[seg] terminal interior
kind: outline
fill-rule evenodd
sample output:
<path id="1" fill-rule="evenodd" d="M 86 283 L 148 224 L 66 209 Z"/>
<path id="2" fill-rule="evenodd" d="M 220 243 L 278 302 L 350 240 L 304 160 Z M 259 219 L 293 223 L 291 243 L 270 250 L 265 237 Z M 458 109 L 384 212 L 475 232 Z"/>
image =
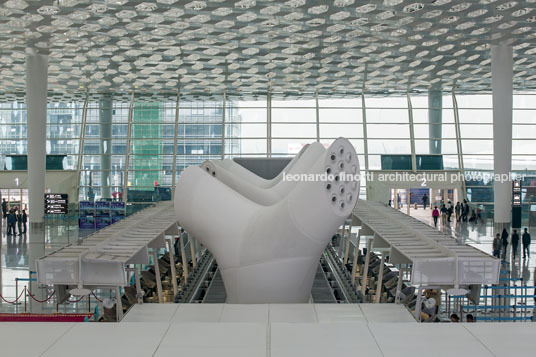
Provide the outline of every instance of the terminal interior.
<path id="1" fill-rule="evenodd" d="M 417 351 L 442 355 L 528 355 L 535 349 L 536 279 L 536 249 L 526 234 L 536 235 L 536 141 L 535 2 L 498 0 L 371 1 L 175 0 L 10 0 L 0 3 L 0 235 L 0 354 L 23 356 L 110 355 L 165 356 L 180 353 L 233 356 L 322 356 L 327 354 L 412 355 Z M 329 177 L 307 182 L 307 173 L 325 173 Z"/>

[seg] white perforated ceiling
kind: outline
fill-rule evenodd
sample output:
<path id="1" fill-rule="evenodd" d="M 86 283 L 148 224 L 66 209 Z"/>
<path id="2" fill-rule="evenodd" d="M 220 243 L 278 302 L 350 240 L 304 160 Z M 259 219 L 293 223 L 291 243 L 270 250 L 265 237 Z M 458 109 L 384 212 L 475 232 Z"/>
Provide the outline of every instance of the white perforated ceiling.
<path id="1" fill-rule="evenodd" d="M 258 0 L 161 0 L 151 1 L 107 0 L 61 0 L 57 1 L 7 0 L 0 4 L 0 93 L 24 92 L 25 51 L 32 45 L 49 54 L 49 89 L 58 92 L 128 92 L 132 90 L 162 93 L 175 91 L 180 77 L 182 93 L 220 94 L 224 91 L 238 95 L 264 93 L 270 88 L 275 93 L 290 95 L 318 90 L 322 95 L 343 95 L 361 92 L 364 84 L 368 93 L 403 92 L 407 90 L 424 90 L 434 85 L 449 90 L 455 84 L 459 91 L 490 90 L 490 44 L 512 40 L 515 50 L 515 89 L 536 88 L 535 54 L 536 50 L 536 0 L 507 1 L 503 0 L 424 0 L 420 2 L 401 0 L 358 1 L 350 0 L 319 1 L 315 0 L 262 1 Z"/>

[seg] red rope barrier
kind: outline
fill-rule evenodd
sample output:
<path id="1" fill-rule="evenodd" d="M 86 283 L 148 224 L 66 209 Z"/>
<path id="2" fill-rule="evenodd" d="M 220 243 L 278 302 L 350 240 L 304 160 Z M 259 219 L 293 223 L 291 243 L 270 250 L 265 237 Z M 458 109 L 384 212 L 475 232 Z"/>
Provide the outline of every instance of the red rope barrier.
<path id="1" fill-rule="evenodd" d="M 14 304 L 18 302 L 18 301 L 22 296 L 24 293 L 26 289 L 27 288 L 23 289 L 19 296 L 13 301 L 11 302 L 7 300 L 1 295 L 0 296 L 1 299 L 5 302 L 10 304 Z"/>
<path id="2" fill-rule="evenodd" d="M 55 290 L 47 299 L 43 300 L 39 300 L 33 295 L 28 291 L 28 295 L 34 300 L 39 303 L 43 303 L 48 302 L 55 294 Z"/>
<path id="3" fill-rule="evenodd" d="M 49 301 L 56 293 L 54 290 L 51 295 L 45 299 L 41 300 L 37 299 L 34 295 L 29 292 L 31 291 L 27 291 L 27 288 L 25 287 L 18 297 L 13 301 L 9 301 L 5 299 L 2 295 L 0 295 L 0 299 L 9 304 L 14 304 L 18 302 L 24 293 L 26 291 L 29 296 L 35 301 L 39 303 L 45 303 Z M 70 303 L 76 303 L 81 301 L 85 296 L 81 296 L 78 300 L 66 300 Z M 99 300 L 102 304 L 103 300 L 99 299 L 96 294 L 92 291 L 91 293 L 98 302 Z"/>
<path id="4" fill-rule="evenodd" d="M 91 292 L 95 299 L 100 302 L 101 302 L 102 304 L 103 300 L 99 299 L 93 291 Z"/>
<path id="5" fill-rule="evenodd" d="M 80 297 L 80 299 L 72 301 L 71 300 L 67 300 L 67 302 L 72 303 L 77 303 L 81 301 L 85 296 L 86 295 L 84 295 Z"/>

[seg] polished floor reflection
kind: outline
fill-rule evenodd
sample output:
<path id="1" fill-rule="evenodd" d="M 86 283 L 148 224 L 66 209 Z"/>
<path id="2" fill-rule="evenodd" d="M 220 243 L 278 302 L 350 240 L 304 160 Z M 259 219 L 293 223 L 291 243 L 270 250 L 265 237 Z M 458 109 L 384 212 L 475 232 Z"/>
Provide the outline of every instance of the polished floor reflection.
<path id="1" fill-rule="evenodd" d="M 515 257 L 512 251 L 511 236 L 509 238 L 506 254 L 502 254 L 503 262 L 501 269 L 500 282 L 500 286 L 511 287 L 499 293 L 515 296 L 515 298 L 504 300 L 490 299 L 490 303 L 494 304 L 509 305 L 519 305 L 536 306 L 536 289 L 534 288 L 536 279 L 536 232 L 530 232 L 532 237 L 532 243 L 530 246 L 530 257 L 523 259 L 521 240 L 519 243 Z M 451 221 L 443 225 L 438 219 L 437 229 L 455 237 L 466 243 L 492 255 L 492 244 L 494 233 L 493 222 L 489 220 L 480 221 L 476 223 L 472 222 L 458 222 L 453 215 Z M 434 225 L 432 215 L 432 209 L 415 208 L 411 207 L 409 214 L 414 217 L 432 226 Z M 533 310 L 528 310 L 502 309 L 502 316 L 510 316 L 521 313 L 527 316 L 533 316 Z M 484 291 L 481 295 L 488 294 L 487 296 L 497 296 L 497 290 L 489 289 L 486 294 Z M 401 211 L 407 214 L 407 207 L 402 207 Z M 520 287 L 527 286 L 527 289 Z M 516 286 L 520 288 L 513 288 Z"/>
<path id="2" fill-rule="evenodd" d="M 90 233 L 85 231 L 81 232 L 76 225 L 66 224 L 61 220 L 57 220 L 47 223 L 44 229 L 33 229 L 29 228 L 25 234 L 7 234 L 6 220 L 2 218 L 1 223 L 0 266 L 0 294 L 6 301 L 14 301 L 21 293 L 26 286 L 38 300 L 45 300 L 51 292 L 37 287 L 34 281 L 35 277 L 35 267 L 34 263 L 36 259 L 67 244 L 77 241 L 79 236 L 84 236 Z M 26 312 L 56 312 L 56 307 L 55 303 L 40 304 L 27 297 Z M 25 312 L 23 295 L 20 299 L 21 305 L 9 304 L 0 298 L 0 312 Z M 72 306 L 61 306 L 61 311 L 70 312 L 81 310 L 87 302 L 82 301 Z"/>

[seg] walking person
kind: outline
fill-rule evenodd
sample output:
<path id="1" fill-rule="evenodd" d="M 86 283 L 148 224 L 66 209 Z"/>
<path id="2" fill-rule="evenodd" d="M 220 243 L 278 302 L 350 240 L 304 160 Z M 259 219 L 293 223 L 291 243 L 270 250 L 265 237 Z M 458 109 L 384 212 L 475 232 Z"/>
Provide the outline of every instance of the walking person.
<path id="1" fill-rule="evenodd" d="M 460 220 L 461 212 L 461 205 L 459 201 L 458 201 L 455 207 L 456 221 L 458 222 Z"/>
<path id="2" fill-rule="evenodd" d="M 441 225 L 443 230 L 446 227 L 447 223 L 447 215 L 448 211 L 445 205 L 444 203 L 441 208 Z"/>
<path id="3" fill-rule="evenodd" d="M 14 210 L 10 210 L 6 217 L 7 219 L 7 235 L 16 235 L 16 227 L 15 229 L 16 221 L 16 216 Z"/>
<path id="4" fill-rule="evenodd" d="M 462 221 L 467 222 L 470 209 L 466 199 L 463 200 L 462 209 Z"/>
<path id="5" fill-rule="evenodd" d="M 19 211 L 20 212 L 16 213 L 16 219 L 18 231 L 18 235 L 22 236 L 22 213 Z"/>
<path id="6" fill-rule="evenodd" d="M 399 192 L 398 194 L 397 192 L 397 199 L 398 209 L 402 208 L 401 199 Z"/>
<path id="7" fill-rule="evenodd" d="M 476 222 L 479 222 L 484 223 L 484 221 L 482 217 L 482 211 L 480 207 L 477 207 L 476 216 Z"/>
<path id="8" fill-rule="evenodd" d="M 25 234 L 27 233 L 27 221 L 28 217 L 26 211 L 24 210 L 22 210 L 22 226 L 23 230 L 22 233 Z"/>
<path id="9" fill-rule="evenodd" d="M 530 249 L 531 237 L 529 233 L 527 228 L 525 228 L 522 236 L 523 252 L 523 259 L 525 259 L 527 257 L 531 258 L 530 257 Z"/>
<path id="10" fill-rule="evenodd" d="M 514 229 L 511 238 L 512 250 L 513 260 L 515 260 L 519 242 L 520 238 L 518 234 L 516 229 Z"/>
<path id="11" fill-rule="evenodd" d="M 2 205 L 2 210 L 3 218 L 5 219 L 7 216 L 7 203 L 5 199 L 6 198 L 3 198 Z"/>
<path id="12" fill-rule="evenodd" d="M 426 209 L 427 207 L 428 201 L 428 197 L 426 193 L 425 193 L 422 198 L 423 205 L 423 209 Z"/>
<path id="13" fill-rule="evenodd" d="M 509 235 L 507 230 L 506 229 L 504 227 L 501 235 L 503 250 L 503 259 L 505 262 L 507 255 L 507 247 L 509 242 L 508 241 L 508 237 Z"/>
<path id="14" fill-rule="evenodd" d="M 451 218 L 453 211 L 452 202 L 450 201 L 448 202 L 447 215 L 447 221 L 450 222 L 451 222 Z"/>
<path id="15" fill-rule="evenodd" d="M 497 233 L 495 239 L 494 237 L 492 248 L 493 246 L 493 256 L 500 259 L 501 257 L 501 238 L 499 233 Z"/>
<path id="16" fill-rule="evenodd" d="M 434 223 L 434 227 L 437 227 L 437 224 L 439 216 L 439 212 L 437 208 L 437 206 L 435 206 L 433 210 L 432 215 Z"/>

